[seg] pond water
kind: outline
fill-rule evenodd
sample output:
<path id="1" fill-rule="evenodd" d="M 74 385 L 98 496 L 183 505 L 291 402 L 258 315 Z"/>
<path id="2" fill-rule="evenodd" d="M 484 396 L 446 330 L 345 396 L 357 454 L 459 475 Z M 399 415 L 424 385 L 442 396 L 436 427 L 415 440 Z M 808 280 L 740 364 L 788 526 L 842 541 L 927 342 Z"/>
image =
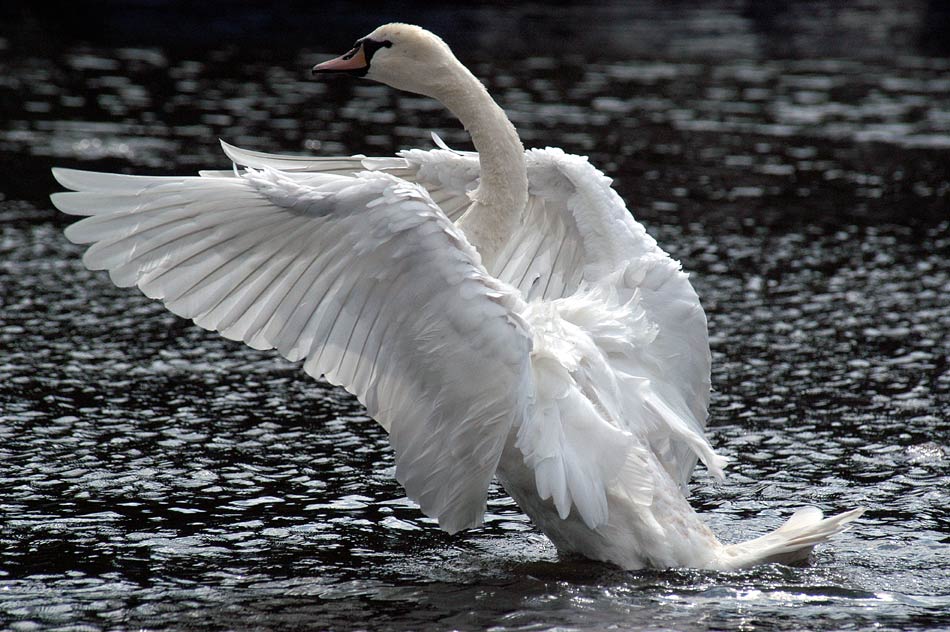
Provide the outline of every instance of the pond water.
<path id="1" fill-rule="evenodd" d="M 609 175 L 637 218 L 690 273 L 710 318 L 714 387 L 709 424 L 712 444 L 734 461 L 725 484 L 698 469 L 691 499 L 726 542 L 771 531 L 798 506 L 815 504 L 830 512 L 865 505 L 866 517 L 800 567 L 773 565 L 735 573 L 679 571 L 624 572 L 601 564 L 562 559 L 499 487 L 492 490 L 485 527 L 449 537 L 418 512 L 391 477 L 393 462 L 386 435 L 346 393 L 306 377 L 297 366 L 207 333 L 81 266 L 80 250 L 62 237 L 69 220 L 50 209 L 50 165 L 167 174 L 228 167 L 215 139 L 265 151 L 388 154 L 402 147 L 430 147 L 429 129 L 464 149 L 466 135 L 436 103 L 367 83 L 310 81 L 306 69 L 384 20 L 345 9 L 328 24 L 313 7 L 296 22 L 283 12 L 267 19 L 241 3 L 224 3 L 228 19 L 200 14 L 172 36 L 160 3 L 135 3 L 136 11 L 58 17 L 49 40 L 35 37 L 49 14 L 22 12 L 0 29 L 0 628 L 14 629 L 641 629 L 936 629 L 950 627 L 950 66 L 946 12 L 935 2 L 910 7 L 879 1 L 844 10 L 831 3 L 784 4 L 770 13 L 742 3 L 603 5 L 596 8 L 420 10 L 403 18 L 440 29 L 508 111 L 528 146 L 553 145 L 588 156 Z M 314 45 L 300 23 L 310 23 L 327 47 Z"/>

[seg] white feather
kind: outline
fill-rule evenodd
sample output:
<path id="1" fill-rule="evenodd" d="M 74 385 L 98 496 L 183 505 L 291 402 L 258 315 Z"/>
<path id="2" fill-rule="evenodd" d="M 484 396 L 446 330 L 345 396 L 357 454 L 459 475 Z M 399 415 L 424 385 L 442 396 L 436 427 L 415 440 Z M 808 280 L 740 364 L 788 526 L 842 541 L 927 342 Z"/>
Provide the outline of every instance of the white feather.
<path id="1" fill-rule="evenodd" d="M 84 261 L 93 269 L 108 269 L 119 285 L 137 285 L 149 296 L 163 300 L 171 311 L 260 348 L 276 348 L 290 359 L 304 359 L 309 374 L 323 374 L 355 392 L 390 431 L 397 456 L 397 477 L 413 498 L 449 532 L 480 524 L 487 490 L 511 426 L 524 413 L 530 381 L 528 362 L 531 340 L 513 313 L 522 305 L 515 292 L 487 276 L 470 247 L 423 190 L 382 173 L 355 178 L 337 176 L 342 182 L 328 194 L 271 171 L 250 171 L 238 178 L 152 178 L 141 180 L 56 169 L 56 177 L 65 184 L 95 190 L 58 194 L 55 204 L 91 216 L 69 228 L 68 237 L 92 245 Z M 388 326 L 385 338 L 378 336 L 381 312 Z M 511 390 L 511 383 L 524 384 L 525 390 Z M 356 364 L 365 364 L 360 377 L 355 375 Z"/>
<path id="2" fill-rule="evenodd" d="M 610 361 L 638 378 L 637 388 L 664 411 L 649 413 L 655 421 L 634 422 L 633 432 L 645 435 L 644 441 L 663 456 L 664 467 L 685 490 L 698 457 L 702 456 L 719 476 L 724 459 L 714 455 L 704 437 L 710 388 L 710 358 L 705 315 L 695 291 L 679 268 L 632 217 L 606 177 L 582 157 L 569 155 L 556 148 L 527 150 L 526 157 L 530 195 L 520 229 L 512 237 L 490 273 L 518 289 L 528 303 L 571 297 L 583 288 L 606 281 L 618 302 L 630 301 L 636 294 L 636 305 L 656 327 L 650 345 L 642 345 L 630 356 L 614 355 Z M 354 174 L 364 169 L 388 172 L 398 170 L 402 178 L 427 188 L 448 217 L 456 221 L 471 203 L 469 196 L 478 186 L 479 167 L 477 153 L 453 151 L 438 141 L 439 150 L 402 150 L 396 158 L 323 159 L 247 152 L 227 145 L 228 154 L 240 164 L 255 167 L 267 166 L 291 171 L 294 178 L 323 173 L 324 165 L 348 160 Z M 639 398 L 636 410 L 643 410 L 647 400 Z M 584 325 L 594 326 L 596 318 Z"/>

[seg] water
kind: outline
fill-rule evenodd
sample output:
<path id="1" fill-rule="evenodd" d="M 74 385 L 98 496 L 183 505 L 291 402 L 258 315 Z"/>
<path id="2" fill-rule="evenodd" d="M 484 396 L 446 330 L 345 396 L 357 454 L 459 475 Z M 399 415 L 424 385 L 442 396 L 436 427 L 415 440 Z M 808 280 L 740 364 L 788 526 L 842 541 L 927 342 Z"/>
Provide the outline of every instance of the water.
<path id="1" fill-rule="evenodd" d="M 277 28 L 249 10 L 186 28 L 179 43 L 130 13 L 110 13 L 95 37 L 62 21 L 45 45 L 28 36 L 44 16 L 25 14 L 0 31 L 0 625 L 13 629 L 608 629 L 934 629 L 950 627 L 950 62 L 941 48 L 939 5 L 922 3 L 899 12 L 884 1 L 845 11 L 811 2 L 817 19 L 792 5 L 768 16 L 732 2 L 673 12 L 660 3 L 551 14 L 470 8 L 453 21 L 432 9 L 417 18 L 464 43 L 465 59 L 509 111 L 529 147 L 549 144 L 587 155 L 611 176 L 637 217 L 690 272 L 709 315 L 713 356 L 712 443 L 735 463 L 723 485 L 697 470 L 691 499 L 726 542 L 766 533 L 800 505 L 870 508 L 860 523 L 798 567 L 771 566 L 740 572 L 626 572 L 586 561 L 563 560 L 500 489 L 493 489 L 485 528 L 449 537 L 422 516 L 394 482 L 387 438 L 349 395 L 305 377 L 295 365 L 218 338 L 164 312 L 160 306 L 83 268 L 46 196 L 56 187 L 46 171 L 51 164 L 142 173 L 184 173 L 225 166 L 215 138 L 268 151 L 387 154 L 404 146 L 429 146 L 428 129 L 463 148 L 467 138 L 432 102 L 363 83 L 310 81 L 305 70 L 325 52 L 337 52 L 379 20 L 348 13 L 329 26 L 308 13 L 322 37 L 335 32 L 333 45 L 319 51 L 295 29 L 279 49 L 263 35 L 243 49 L 226 43 L 222 23 L 250 34 Z"/>

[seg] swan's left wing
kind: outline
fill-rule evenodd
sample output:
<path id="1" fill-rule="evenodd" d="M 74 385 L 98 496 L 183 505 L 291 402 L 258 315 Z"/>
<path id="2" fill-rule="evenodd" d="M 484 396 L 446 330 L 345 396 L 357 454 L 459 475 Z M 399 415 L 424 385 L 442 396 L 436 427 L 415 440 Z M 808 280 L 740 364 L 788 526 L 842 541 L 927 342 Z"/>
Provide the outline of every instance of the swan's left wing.
<path id="1" fill-rule="evenodd" d="M 481 524 L 487 491 L 512 424 L 525 414 L 531 392 L 530 335 L 518 312 L 524 307 L 518 294 L 486 273 L 472 247 L 421 188 L 383 173 L 365 173 L 355 177 L 313 173 L 305 182 L 269 169 L 251 170 L 237 177 L 145 177 L 56 170 L 56 178 L 72 192 L 54 194 L 53 201 L 63 212 L 89 216 L 66 229 L 71 241 L 91 245 L 82 259 L 90 269 L 106 269 L 119 287 L 138 286 L 147 296 L 161 300 L 172 312 L 258 349 L 274 348 L 291 361 L 303 360 L 307 374 L 321 375 L 353 392 L 389 433 L 396 456 L 396 477 L 412 498 L 449 533 Z"/>

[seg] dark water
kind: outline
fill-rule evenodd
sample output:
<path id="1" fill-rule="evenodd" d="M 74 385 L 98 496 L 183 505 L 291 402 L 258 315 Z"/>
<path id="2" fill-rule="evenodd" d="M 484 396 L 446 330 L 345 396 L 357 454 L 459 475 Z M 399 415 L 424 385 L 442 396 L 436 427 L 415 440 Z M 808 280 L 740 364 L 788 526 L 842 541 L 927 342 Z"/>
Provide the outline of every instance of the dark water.
<path id="1" fill-rule="evenodd" d="M 23 12 L 0 35 L 0 629 L 212 629 L 937 629 L 950 627 L 950 66 L 940 3 L 866 2 L 846 10 L 820 1 L 789 5 L 771 14 L 739 2 L 700 5 L 609 5 L 593 10 L 431 10 L 409 18 L 442 29 L 513 117 L 528 146 L 554 145 L 589 156 L 609 174 L 635 214 L 688 270 L 709 314 L 713 358 L 712 443 L 735 462 L 724 485 L 697 471 L 692 498 L 724 540 L 736 541 L 771 530 L 798 505 L 870 508 L 861 522 L 801 567 L 770 566 L 742 572 L 622 572 L 600 564 L 563 560 L 499 489 L 493 491 L 485 528 L 450 537 L 422 517 L 391 478 L 392 458 L 385 435 L 347 394 L 305 377 L 295 366 L 199 330 L 130 290 L 115 289 L 104 274 L 85 271 L 48 202 L 50 164 L 170 175 L 226 165 L 215 138 L 268 151 L 387 154 L 401 147 L 429 146 L 428 129 L 463 147 L 466 136 L 434 103 L 371 84 L 309 81 L 305 69 L 381 21 L 351 11 L 329 24 L 306 14 L 334 48 L 298 48 L 299 22 L 267 22 L 251 9 L 192 23 L 180 42 L 164 32 L 169 15 L 114 12 L 51 23 L 55 38 L 37 38 L 49 14 Z M 229 24 L 255 45 L 228 43 Z M 94 21 L 102 30 L 76 35 Z M 273 34 L 290 23 L 285 42 Z"/>

